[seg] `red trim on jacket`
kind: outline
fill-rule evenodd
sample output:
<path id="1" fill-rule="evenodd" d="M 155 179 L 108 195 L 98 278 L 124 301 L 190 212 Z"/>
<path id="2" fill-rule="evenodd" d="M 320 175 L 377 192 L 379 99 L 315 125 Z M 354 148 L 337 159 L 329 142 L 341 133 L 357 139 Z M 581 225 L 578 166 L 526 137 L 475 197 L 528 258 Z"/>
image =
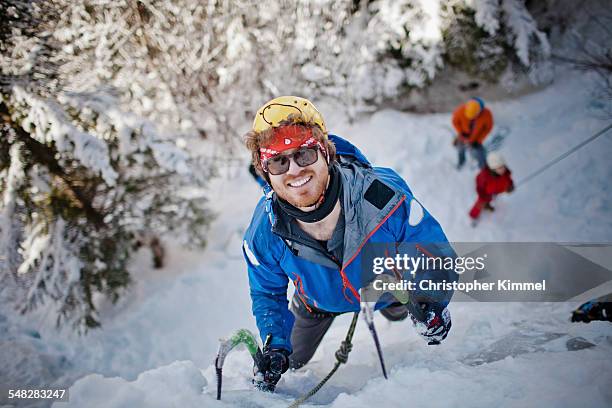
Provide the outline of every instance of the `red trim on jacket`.
<path id="1" fill-rule="evenodd" d="M 305 299 L 305 297 L 307 298 L 308 297 L 305 293 L 303 286 L 302 280 L 300 275 L 294 272 L 295 277 L 296 276 L 295 280 L 293 280 L 293 283 L 296 289 L 296 293 L 309 312 L 312 313 L 312 310 L 308 304 Z"/>

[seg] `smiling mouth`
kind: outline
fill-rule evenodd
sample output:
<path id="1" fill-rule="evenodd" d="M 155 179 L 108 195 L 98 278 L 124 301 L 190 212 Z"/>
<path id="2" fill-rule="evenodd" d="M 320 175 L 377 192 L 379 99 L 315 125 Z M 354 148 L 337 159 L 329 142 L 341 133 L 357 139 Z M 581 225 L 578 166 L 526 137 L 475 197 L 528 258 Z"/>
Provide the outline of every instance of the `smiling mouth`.
<path id="1" fill-rule="evenodd" d="M 303 178 L 292 182 L 287 184 L 290 187 L 294 188 L 298 188 L 303 186 L 309 182 L 314 177 L 312 176 L 308 176 Z"/>

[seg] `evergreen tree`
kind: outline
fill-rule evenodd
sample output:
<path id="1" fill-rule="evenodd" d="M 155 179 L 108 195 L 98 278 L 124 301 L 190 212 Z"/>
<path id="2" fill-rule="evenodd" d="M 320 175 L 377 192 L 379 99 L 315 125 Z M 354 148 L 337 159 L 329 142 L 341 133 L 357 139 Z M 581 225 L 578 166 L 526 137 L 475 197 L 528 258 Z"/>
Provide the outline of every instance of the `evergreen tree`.
<path id="1" fill-rule="evenodd" d="M 96 293 L 115 301 L 130 281 L 126 263 L 140 236 L 172 234 L 188 245 L 201 246 L 205 244 L 205 232 L 212 215 L 206 206 L 205 182 L 212 172 L 176 144 L 172 134 L 164 134 L 149 120 L 123 110 L 120 102 L 109 90 L 100 89 L 90 92 L 68 90 L 72 84 L 70 60 L 61 51 L 65 45 L 57 38 L 45 36 L 43 30 L 58 31 L 56 15 L 39 13 L 53 3 L 36 2 L 3 8 L 1 12 L 14 16 L 11 35 L 2 38 L 2 47 L 8 57 L 3 61 L 2 98 L 0 109 L 2 120 L 0 175 L 1 190 L 0 215 L 0 256 L 3 260 L 0 273 L 4 298 L 24 312 L 44 303 L 55 311 L 58 324 L 69 323 L 82 330 L 99 324 L 96 308 Z M 47 76 L 36 73 L 50 71 Z"/>

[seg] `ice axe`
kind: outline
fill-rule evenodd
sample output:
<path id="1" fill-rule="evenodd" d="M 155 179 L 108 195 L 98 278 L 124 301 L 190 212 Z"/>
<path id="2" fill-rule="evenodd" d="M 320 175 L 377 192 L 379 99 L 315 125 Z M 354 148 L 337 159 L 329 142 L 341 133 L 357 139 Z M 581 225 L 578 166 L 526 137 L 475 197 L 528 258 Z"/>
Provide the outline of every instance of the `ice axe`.
<path id="1" fill-rule="evenodd" d="M 220 339 L 220 343 L 217 355 L 215 361 L 215 366 L 217 381 L 217 400 L 221 400 L 222 382 L 222 370 L 225 359 L 231 350 L 243 343 L 249 352 L 259 372 L 263 372 L 263 354 L 256 338 L 254 334 L 246 329 L 238 329 L 232 336 L 227 339 Z M 267 343 L 272 339 L 269 335 L 265 342 Z"/>
<path id="2" fill-rule="evenodd" d="M 402 304 L 406 306 L 411 314 L 415 318 L 423 320 L 423 312 L 419 306 L 413 302 L 407 291 L 401 290 L 388 290 L 380 291 L 375 289 L 373 280 L 369 285 L 360 290 L 361 306 L 361 312 L 370 332 L 374 342 L 382 372 L 385 379 L 388 379 L 385 363 L 377 332 L 374 325 L 373 310 L 380 297 L 385 293 L 389 293 Z M 396 277 L 389 275 L 379 275 L 376 279 L 383 283 L 398 283 L 399 281 Z"/>
<path id="3" fill-rule="evenodd" d="M 376 291 L 373 286 L 373 282 L 370 282 L 370 284 L 360 290 L 361 308 L 361 312 L 373 339 L 384 378 L 388 379 L 385 363 L 377 332 L 375 328 L 373 314 L 373 309 L 379 298 L 384 292 Z M 403 304 L 409 303 L 409 297 L 407 293 L 403 291 L 398 290 L 396 291 L 388 291 L 399 301 Z M 380 275 L 377 279 L 386 283 L 393 282 L 398 279 L 389 275 Z"/>

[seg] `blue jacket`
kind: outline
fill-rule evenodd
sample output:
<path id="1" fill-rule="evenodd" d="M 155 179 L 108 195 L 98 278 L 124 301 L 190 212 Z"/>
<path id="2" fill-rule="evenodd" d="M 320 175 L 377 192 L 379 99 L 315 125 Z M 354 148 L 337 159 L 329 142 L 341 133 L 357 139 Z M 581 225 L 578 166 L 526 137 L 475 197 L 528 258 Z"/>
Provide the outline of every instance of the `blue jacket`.
<path id="1" fill-rule="evenodd" d="M 340 313 L 360 310 L 360 288 L 367 284 L 367 270 L 372 276 L 370 258 L 376 253 L 393 256 L 389 250 L 416 256 L 421 254 L 447 257 L 455 255 L 440 225 L 414 197 L 406 182 L 393 169 L 373 167 L 357 148 L 338 136 L 330 135 L 330 140 L 336 145 L 338 161 L 336 165 L 341 175 L 343 188 L 341 201 L 345 223 L 343 261 L 339 263 L 295 234 L 291 224 L 278 215 L 274 192 L 267 186 L 265 196 L 259 201 L 243 240 L 243 252 L 247 264 L 253 313 L 262 339 L 272 335 L 270 346 L 292 351 L 290 337 L 295 318 L 288 308 L 287 292 L 289 280 L 293 282 L 296 295 L 306 304 L 325 311 Z M 424 270 L 416 275 L 416 281 L 423 279 L 456 281 L 456 273 L 438 270 Z M 453 292 L 439 291 L 434 294 L 438 305 L 446 306 Z M 395 299 L 382 295 L 375 306 L 375 311 L 389 306 Z"/>

